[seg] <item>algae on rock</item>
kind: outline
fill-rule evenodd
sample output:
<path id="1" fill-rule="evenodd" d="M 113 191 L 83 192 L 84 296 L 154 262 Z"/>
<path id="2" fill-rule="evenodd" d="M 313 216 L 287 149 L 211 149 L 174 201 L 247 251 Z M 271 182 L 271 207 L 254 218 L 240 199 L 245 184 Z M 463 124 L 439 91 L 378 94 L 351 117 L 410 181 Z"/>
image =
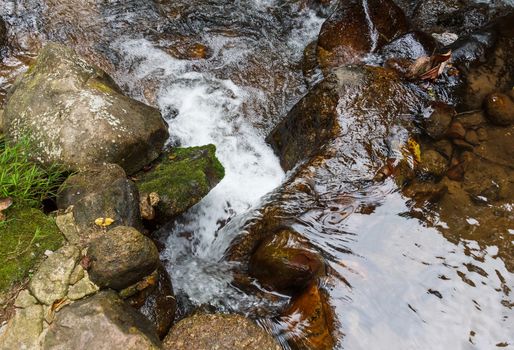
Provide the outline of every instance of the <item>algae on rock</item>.
<path id="1" fill-rule="evenodd" d="M 216 148 L 213 144 L 204 146 L 185 148 L 175 148 L 163 155 L 159 163 L 150 171 L 139 176 L 137 183 L 140 193 L 145 194 L 155 192 L 160 196 L 160 201 L 157 206 L 157 217 L 159 221 L 166 221 L 184 212 L 197 203 L 208 194 L 210 190 L 220 182 L 225 173 L 223 167 L 215 155 Z"/>

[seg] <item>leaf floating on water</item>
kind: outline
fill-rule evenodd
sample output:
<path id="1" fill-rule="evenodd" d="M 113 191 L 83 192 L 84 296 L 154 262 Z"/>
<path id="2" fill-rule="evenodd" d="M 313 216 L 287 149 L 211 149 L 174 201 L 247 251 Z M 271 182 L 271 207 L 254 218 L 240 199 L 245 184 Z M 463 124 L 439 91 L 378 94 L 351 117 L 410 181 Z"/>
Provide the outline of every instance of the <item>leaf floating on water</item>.
<path id="1" fill-rule="evenodd" d="M 107 227 L 111 225 L 114 221 L 112 218 L 98 218 L 95 220 L 95 224 L 98 226 L 103 227 Z"/>
<path id="2" fill-rule="evenodd" d="M 441 75 L 449 62 L 452 55 L 451 50 L 446 53 L 442 54 L 435 54 L 430 57 L 426 56 L 422 56 L 415 60 L 409 68 L 406 76 L 410 79 L 430 80 L 434 80 Z"/>
<path id="3" fill-rule="evenodd" d="M 414 163 L 420 163 L 421 161 L 421 153 L 420 146 L 418 142 L 412 138 L 409 138 L 406 145 L 403 148 L 403 153 L 405 157 L 406 156 L 411 155 L 413 160 L 414 160 Z"/>

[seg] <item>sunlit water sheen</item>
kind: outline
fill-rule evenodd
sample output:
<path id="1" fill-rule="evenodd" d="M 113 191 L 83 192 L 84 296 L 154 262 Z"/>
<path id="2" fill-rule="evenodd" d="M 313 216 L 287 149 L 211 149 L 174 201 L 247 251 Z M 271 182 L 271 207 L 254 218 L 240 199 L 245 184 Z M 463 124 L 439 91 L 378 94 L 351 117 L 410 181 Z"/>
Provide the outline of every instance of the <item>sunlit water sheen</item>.
<path id="1" fill-rule="evenodd" d="M 79 51 L 97 53 L 111 64 L 114 78 L 133 97 L 148 102 L 143 91 L 149 86 L 161 111 L 169 123 L 172 145 L 194 146 L 212 143 L 217 146 L 217 155 L 225 167 L 226 177 L 207 196 L 174 224 L 161 231 L 166 247 L 162 254 L 172 278 L 177 294 L 187 297 L 192 306 L 210 304 L 222 311 L 245 313 L 254 316 L 255 307 L 276 307 L 231 285 L 233 265 L 222 261 L 223 254 L 242 224 L 265 199 L 266 194 L 280 186 L 286 177 L 272 151 L 263 141 L 267 133 L 306 91 L 298 65 L 304 47 L 316 36 L 323 20 L 310 11 L 300 12 L 279 8 L 280 1 L 234 1 L 220 7 L 218 1 L 199 1 L 186 23 L 162 18 L 149 0 L 143 4 L 139 1 L 111 2 L 100 5 L 103 14 L 98 21 L 86 11 L 78 23 L 63 23 L 55 27 L 44 23 L 46 5 L 28 1 L 0 1 L 0 12 L 16 30 L 12 34 L 22 38 L 29 32 L 43 40 L 55 40 L 77 45 Z M 439 222 L 438 228 L 430 227 L 406 214 L 411 211 L 411 204 L 398 193 L 390 181 L 382 185 L 357 193 L 339 193 L 334 190 L 334 196 L 345 195 L 348 201 L 327 200 L 325 210 L 331 206 L 338 207 L 331 215 L 311 213 L 299 218 L 293 226 L 322 252 L 332 266 L 349 284 L 332 277 L 323 282 L 329 292 L 342 335 L 339 347 L 347 349 L 472 349 L 514 348 L 514 303 L 511 290 L 514 286 L 514 276 L 497 255 L 498 248 L 467 239 L 452 244 L 441 232 L 449 223 Z M 214 52 L 208 60 L 189 61 L 173 58 L 163 49 L 167 44 L 165 33 L 189 30 L 194 40 L 207 43 Z M 258 85 L 251 83 L 246 65 L 255 66 L 267 66 Z M 370 215 L 356 213 L 353 201 L 368 201 L 377 207 Z M 9 55 L 2 69 L 20 71 L 27 66 Z M 261 321 L 272 331 L 280 334 L 280 321 Z M 514 242 L 514 225 L 506 234 Z M 74 9 L 58 4 L 64 14 Z M 349 120 L 349 131 L 360 132 Z M 218 231 L 230 218 L 232 222 L 222 231 Z M 0 85 L 5 86 L 8 80 L 0 77 Z M 229 17 L 238 13 L 238 22 Z M 362 160 L 355 154 L 356 165 Z M 282 341 L 290 335 L 282 334 Z"/>

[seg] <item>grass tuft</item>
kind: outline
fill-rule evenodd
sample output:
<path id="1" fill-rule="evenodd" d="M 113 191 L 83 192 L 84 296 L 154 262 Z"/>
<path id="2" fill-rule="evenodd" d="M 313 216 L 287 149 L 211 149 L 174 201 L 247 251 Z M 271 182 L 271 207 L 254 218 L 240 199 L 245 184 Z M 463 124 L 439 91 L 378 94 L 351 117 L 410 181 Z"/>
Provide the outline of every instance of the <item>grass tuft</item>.
<path id="1" fill-rule="evenodd" d="M 40 207 L 43 200 L 47 198 L 54 197 L 59 185 L 64 179 L 62 167 L 56 165 L 46 168 L 44 168 L 31 161 L 29 156 L 30 142 L 26 137 L 15 144 L 9 144 L 0 134 L 0 198 L 7 197 L 12 197 L 16 205 L 34 207 Z"/>

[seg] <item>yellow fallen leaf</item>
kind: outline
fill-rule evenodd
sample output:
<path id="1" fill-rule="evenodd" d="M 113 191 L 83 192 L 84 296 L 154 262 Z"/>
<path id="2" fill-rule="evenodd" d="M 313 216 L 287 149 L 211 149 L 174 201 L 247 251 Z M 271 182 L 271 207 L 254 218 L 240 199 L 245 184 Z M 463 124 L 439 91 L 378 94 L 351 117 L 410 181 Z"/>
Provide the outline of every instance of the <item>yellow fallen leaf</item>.
<path id="1" fill-rule="evenodd" d="M 104 227 L 110 226 L 114 221 L 112 218 L 97 218 L 95 221 L 95 223 L 97 226 Z"/>
<path id="2" fill-rule="evenodd" d="M 413 138 L 409 138 L 407 142 L 407 146 L 410 152 L 413 156 L 415 161 L 419 163 L 421 160 L 421 152 L 419 143 L 414 140 Z"/>

